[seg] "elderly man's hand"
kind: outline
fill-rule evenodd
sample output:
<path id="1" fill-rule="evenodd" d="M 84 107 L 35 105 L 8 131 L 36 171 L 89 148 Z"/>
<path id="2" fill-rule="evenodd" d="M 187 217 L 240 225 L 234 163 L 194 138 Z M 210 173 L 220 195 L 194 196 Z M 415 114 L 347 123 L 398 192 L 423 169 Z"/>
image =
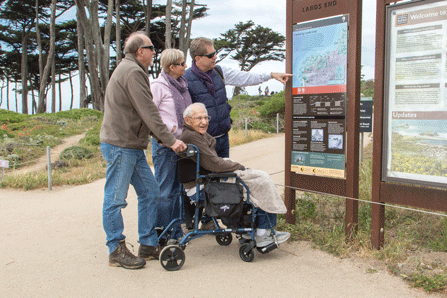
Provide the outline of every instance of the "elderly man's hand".
<path id="1" fill-rule="evenodd" d="M 284 84 L 285 85 L 289 78 L 289 77 L 293 77 L 293 74 L 281 73 L 273 73 L 272 71 L 271 76 L 271 77 Z"/>
<path id="2" fill-rule="evenodd" d="M 174 152 L 178 153 L 183 151 L 186 150 L 187 146 L 185 145 L 183 141 L 179 140 L 176 140 L 174 144 L 170 147 Z"/>

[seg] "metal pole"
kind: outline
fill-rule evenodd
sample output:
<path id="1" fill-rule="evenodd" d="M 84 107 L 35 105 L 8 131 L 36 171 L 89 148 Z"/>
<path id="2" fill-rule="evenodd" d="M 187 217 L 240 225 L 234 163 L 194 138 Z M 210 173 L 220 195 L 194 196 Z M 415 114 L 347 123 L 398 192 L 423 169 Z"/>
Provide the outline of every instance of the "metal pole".
<path id="1" fill-rule="evenodd" d="M 248 136 L 248 123 L 247 125 L 248 120 L 249 119 L 245 118 L 245 138 L 249 137 Z"/>
<path id="2" fill-rule="evenodd" d="M 47 160 L 48 176 L 48 189 L 51 190 L 52 190 L 52 184 L 51 167 L 51 163 L 50 150 L 50 146 L 47 146 Z"/>

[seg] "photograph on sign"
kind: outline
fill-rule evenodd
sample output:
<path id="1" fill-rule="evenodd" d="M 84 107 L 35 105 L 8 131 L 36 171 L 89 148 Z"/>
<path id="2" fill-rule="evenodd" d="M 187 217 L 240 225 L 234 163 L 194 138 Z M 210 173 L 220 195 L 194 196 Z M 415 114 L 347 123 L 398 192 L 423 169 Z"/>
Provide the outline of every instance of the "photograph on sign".
<path id="1" fill-rule="evenodd" d="M 447 1 L 421 1 L 392 5 L 387 7 L 387 24 L 385 84 L 384 137 L 384 149 L 383 180 L 438 187 L 447 187 Z"/>
<path id="2" fill-rule="evenodd" d="M 293 31 L 292 69 L 294 75 L 292 83 L 292 138 L 291 171 L 301 174 L 345 178 L 345 162 L 346 104 L 348 24 L 348 15 L 340 15 L 327 18 L 294 24 Z"/>

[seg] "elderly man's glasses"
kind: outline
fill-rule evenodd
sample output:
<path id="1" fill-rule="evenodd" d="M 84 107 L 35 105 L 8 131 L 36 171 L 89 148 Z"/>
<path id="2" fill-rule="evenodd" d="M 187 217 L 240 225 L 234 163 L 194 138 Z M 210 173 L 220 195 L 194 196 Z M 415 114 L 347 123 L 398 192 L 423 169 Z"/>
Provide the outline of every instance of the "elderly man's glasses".
<path id="1" fill-rule="evenodd" d="M 210 59 L 214 57 L 216 55 L 216 51 L 213 52 L 209 54 L 201 55 L 199 56 L 203 56 L 206 57 Z"/>
<path id="2" fill-rule="evenodd" d="M 196 117 L 189 117 L 192 119 L 200 121 L 204 120 L 206 121 L 210 121 L 211 119 L 211 117 L 209 116 L 200 116 Z"/>
<path id="3" fill-rule="evenodd" d="M 145 46 L 139 47 L 145 49 L 151 49 L 149 50 L 154 51 L 155 47 L 154 49 L 154 45 L 147 45 L 149 46 Z"/>

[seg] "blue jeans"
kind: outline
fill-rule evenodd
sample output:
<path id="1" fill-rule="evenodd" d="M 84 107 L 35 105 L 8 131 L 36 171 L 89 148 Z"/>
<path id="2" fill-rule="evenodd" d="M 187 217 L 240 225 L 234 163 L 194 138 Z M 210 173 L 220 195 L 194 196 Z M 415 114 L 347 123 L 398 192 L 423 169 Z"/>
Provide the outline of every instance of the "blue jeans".
<path id="1" fill-rule="evenodd" d="M 117 147 L 113 145 L 101 142 L 101 149 L 103 157 L 107 162 L 106 181 L 104 189 L 103 218 L 103 224 L 107 239 L 106 243 L 110 254 L 118 248 L 119 241 L 126 238 L 123 234 L 124 226 L 121 210 L 127 206 L 126 199 L 130 183 L 132 184 L 136 192 L 138 201 L 138 231 L 140 244 L 154 246 L 158 245 L 158 237 L 155 229 L 156 205 L 156 198 L 159 197 L 159 189 L 149 166 L 143 150 Z"/>
<path id="2" fill-rule="evenodd" d="M 152 158 L 154 166 L 155 178 L 158 184 L 160 191 L 160 197 L 156 199 L 157 209 L 157 215 L 155 223 L 156 227 L 166 228 L 171 221 L 176 218 L 179 218 L 180 203 L 179 202 L 180 199 L 181 185 L 178 179 L 177 168 L 177 155 L 173 150 L 157 143 L 155 139 L 152 138 L 151 142 L 152 146 Z M 176 239 L 184 237 L 179 221 L 173 227 L 169 239 Z"/>
<path id="3" fill-rule="evenodd" d="M 258 220 L 258 224 L 257 228 L 264 229 L 274 228 L 276 226 L 277 222 L 277 214 L 274 214 L 266 212 L 258 207 L 257 208 Z M 271 227 L 269 224 L 268 218 L 270 221 Z"/>
<path id="4" fill-rule="evenodd" d="M 228 133 L 227 133 L 222 136 L 218 138 L 216 138 L 216 145 L 215 150 L 218 156 L 222 158 L 228 158 L 230 150 L 229 137 Z"/>

